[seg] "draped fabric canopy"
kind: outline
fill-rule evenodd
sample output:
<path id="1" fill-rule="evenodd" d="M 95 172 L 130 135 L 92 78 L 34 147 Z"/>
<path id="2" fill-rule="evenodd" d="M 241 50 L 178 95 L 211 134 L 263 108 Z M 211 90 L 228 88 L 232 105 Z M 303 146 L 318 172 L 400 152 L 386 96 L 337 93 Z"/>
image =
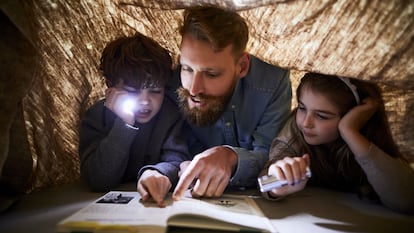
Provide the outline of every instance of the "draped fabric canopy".
<path id="1" fill-rule="evenodd" d="M 250 28 L 248 51 L 267 62 L 292 70 L 292 82 L 294 91 L 302 74 L 310 71 L 358 78 L 378 83 L 382 87 L 394 137 L 407 159 L 414 161 L 414 121 L 411 116 L 414 109 L 414 42 L 414 2 L 409 0 L 368 1 L 338 0 L 305 1 L 297 0 L 229 0 L 219 1 L 197 0 L 193 1 L 141 0 L 82 0 L 76 1 L 54 0 L 5 0 L 0 3 L 2 28 L 5 33 L 0 41 L 2 69 L 0 96 L 2 115 L 0 119 L 0 170 L 2 174 L 1 183 L 20 192 L 29 192 L 35 189 L 72 181 L 79 177 L 78 140 L 78 125 L 83 112 L 96 100 L 103 97 L 105 86 L 97 68 L 101 52 L 106 43 L 121 35 L 131 35 L 137 31 L 153 38 L 170 51 L 174 58 L 178 58 L 180 38 L 177 29 L 181 21 L 183 8 L 194 5 L 213 4 L 238 11 L 247 21 Z"/>

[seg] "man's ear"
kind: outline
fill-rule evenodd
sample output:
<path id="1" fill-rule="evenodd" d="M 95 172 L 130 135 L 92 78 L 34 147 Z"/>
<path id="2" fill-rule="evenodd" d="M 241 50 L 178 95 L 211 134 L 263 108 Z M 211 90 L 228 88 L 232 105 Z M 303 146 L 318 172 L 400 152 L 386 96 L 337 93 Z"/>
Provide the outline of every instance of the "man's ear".
<path id="1" fill-rule="evenodd" d="M 243 54 L 239 59 L 239 66 L 240 68 L 239 73 L 239 77 L 242 78 L 246 76 L 249 70 L 250 64 L 250 54 L 246 52 L 243 52 Z"/>

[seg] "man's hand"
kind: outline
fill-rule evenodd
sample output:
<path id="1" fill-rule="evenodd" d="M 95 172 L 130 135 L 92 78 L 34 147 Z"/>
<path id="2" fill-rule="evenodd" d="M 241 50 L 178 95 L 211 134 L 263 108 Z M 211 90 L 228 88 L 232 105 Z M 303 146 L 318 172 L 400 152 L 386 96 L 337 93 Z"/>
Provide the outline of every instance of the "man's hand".
<path id="1" fill-rule="evenodd" d="M 180 163 L 180 169 L 178 175 L 180 177 L 181 177 L 183 173 L 187 168 L 190 164 L 192 162 L 190 161 L 184 161 Z"/>
<path id="2" fill-rule="evenodd" d="M 172 185 L 169 179 L 164 175 L 155 170 L 148 169 L 144 171 L 137 183 L 137 190 L 141 196 L 143 201 L 147 201 L 151 198 L 156 202 L 159 207 L 165 207 L 164 203 L 164 199 L 166 195 L 170 189 Z"/>
<path id="3" fill-rule="evenodd" d="M 221 196 L 227 186 L 233 171 L 237 164 L 238 158 L 235 152 L 229 148 L 222 146 L 216 146 L 205 151 L 195 156 L 191 162 L 182 173 L 173 195 L 174 200 L 180 200 L 193 181 L 196 180 L 195 184 L 192 190 L 192 195 L 197 196 L 216 197 Z"/>

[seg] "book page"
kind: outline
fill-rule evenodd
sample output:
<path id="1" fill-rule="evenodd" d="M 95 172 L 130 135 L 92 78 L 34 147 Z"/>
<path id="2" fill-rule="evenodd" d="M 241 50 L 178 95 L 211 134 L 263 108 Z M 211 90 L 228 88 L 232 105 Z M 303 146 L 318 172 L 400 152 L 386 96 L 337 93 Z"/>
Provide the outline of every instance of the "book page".
<path id="1" fill-rule="evenodd" d="M 233 230 L 237 231 L 244 230 L 257 230 L 265 232 L 275 232 L 272 227 L 269 220 L 264 216 L 254 201 L 246 196 L 230 195 L 225 195 L 219 198 L 192 198 L 188 191 L 182 200 L 178 201 L 173 201 L 170 193 L 165 201 L 166 207 L 162 208 L 158 207 L 155 202 L 141 202 L 139 192 L 127 192 L 111 191 L 103 196 L 62 221 L 58 225 L 58 232 L 70 232 L 74 230 L 82 231 L 91 230 L 98 230 L 104 232 L 135 232 L 144 230 L 149 232 L 165 232 L 168 225 L 175 226 L 210 229 Z"/>
<path id="2" fill-rule="evenodd" d="M 247 196 L 235 195 L 223 195 L 222 197 L 216 198 L 195 198 L 187 197 L 173 204 L 174 208 L 171 212 L 172 217 L 168 220 L 168 225 L 197 228 L 215 229 L 239 231 L 247 231 L 254 230 L 264 232 L 276 232 L 269 220 L 265 217 L 260 209 L 253 200 Z"/>
<path id="3" fill-rule="evenodd" d="M 131 229 L 151 229 L 151 232 L 165 232 L 166 225 L 169 214 L 169 208 L 163 209 L 156 207 L 145 207 L 145 203 L 140 200 L 140 195 L 136 192 L 122 192 L 112 191 L 70 216 L 58 224 L 58 232 L 71 232 L 65 229 L 75 229 L 82 230 L 99 229 L 103 231 L 106 229 L 110 230 L 131 232 Z"/>

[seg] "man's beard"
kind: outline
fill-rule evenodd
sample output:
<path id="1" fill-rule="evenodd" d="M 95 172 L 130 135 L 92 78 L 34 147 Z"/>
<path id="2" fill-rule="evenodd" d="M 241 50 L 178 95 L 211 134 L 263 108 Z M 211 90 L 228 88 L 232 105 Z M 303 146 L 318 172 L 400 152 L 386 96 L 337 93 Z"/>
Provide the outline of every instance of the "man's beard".
<path id="1" fill-rule="evenodd" d="M 204 110 L 199 109 L 195 107 L 191 109 L 188 102 L 191 96 L 188 90 L 182 87 L 178 88 L 177 91 L 179 102 L 180 108 L 189 123 L 193 124 L 199 127 L 203 127 L 208 126 L 214 124 L 218 120 L 225 110 L 234 90 L 235 84 L 233 84 L 231 88 L 228 92 L 221 96 L 213 96 L 202 94 L 195 97 L 201 100 L 208 102 L 208 108 Z"/>

